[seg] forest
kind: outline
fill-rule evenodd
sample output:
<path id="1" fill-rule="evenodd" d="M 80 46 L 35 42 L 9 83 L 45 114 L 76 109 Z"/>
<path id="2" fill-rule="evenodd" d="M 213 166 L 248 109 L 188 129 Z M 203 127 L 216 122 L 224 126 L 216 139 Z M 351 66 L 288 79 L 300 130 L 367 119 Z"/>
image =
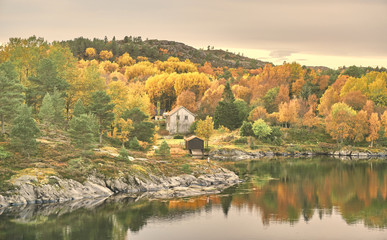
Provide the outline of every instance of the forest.
<path id="1" fill-rule="evenodd" d="M 21 154 L 30 156 L 36 152 L 37 145 L 36 138 L 46 134 L 68 133 L 74 146 L 85 151 L 90 150 L 98 141 L 100 145 L 105 142 L 125 148 L 148 150 L 153 145 L 159 136 L 165 134 L 160 123 L 151 119 L 163 110 L 169 111 L 176 106 L 184 106 L 197 116 L 197 133 L 201 133 L 200 124 L 209 124 L 219 131 L 237 131 L 243 141 L 247 138 L 252 149 L 257 142 L 279 145 L 296 140 L 285 136 L 295 132 L 307 139 L 319 134 L 324 136 L 321 141 L 331 144 L 362 146 L 368 147 L 385 146 L 387 138 L 387 68 L 358 67 L 352 66 L 334 70 L 323 67 L 306 67 L 294 62 L 275 65 L 225 52 L 224 56 L 215 55 L 220 51 L 212 49 L 180 52 L 173 44 L 164 49 L 158 42 L 144 41 L 139 37 L 125 37 L 122 41 L 78 38 L 73 40 L 49 43 L 42 38 L 33 36 L 27 39 L 12 38 L 0 47 L 0 98 L 1 142 L 7 142 Z M 9 153 L 0 144 L 0 159 Z M 228 66 L 218 66 L 221 56 Z"/>

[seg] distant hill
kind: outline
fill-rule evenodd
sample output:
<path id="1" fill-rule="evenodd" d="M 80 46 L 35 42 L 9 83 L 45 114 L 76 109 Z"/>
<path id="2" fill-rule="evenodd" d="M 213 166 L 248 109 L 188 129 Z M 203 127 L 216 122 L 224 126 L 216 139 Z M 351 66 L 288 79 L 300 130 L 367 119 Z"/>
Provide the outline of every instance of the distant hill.
<path id="1" fill-rule="evenodd" d="M 61 43 L 65 43 L 69 45 L 74 55 L 79 58 L 85 58 L 85 52 L 86 48 L 91 47 L 95 48 L 99 52 L 102 50 L 110 50 L 114 53 L 114 58 L 127 52 L 134 58 L 141 56 L 147 57 L 150 61 L 165 60 L 170 56 L 177 57 L 182 61 L 188 59 L 192 62 L 203 65 L 206 62 L 210 62 L 213 67 L 227 67 L 231 68 L 242 67 L 247 69 L 258 68 L 270 63 L 250 58 L 222 50 L 216 49 L 198 49 L 179 42 L 163 40 L 142 40 L 141 37 L 126 37 L 122 40 L 117 40 L 113 39 L 112 41 L 97 39 L 95 38 L 92 40 L 81 37 L 73 40 L 64 41 Z"/>

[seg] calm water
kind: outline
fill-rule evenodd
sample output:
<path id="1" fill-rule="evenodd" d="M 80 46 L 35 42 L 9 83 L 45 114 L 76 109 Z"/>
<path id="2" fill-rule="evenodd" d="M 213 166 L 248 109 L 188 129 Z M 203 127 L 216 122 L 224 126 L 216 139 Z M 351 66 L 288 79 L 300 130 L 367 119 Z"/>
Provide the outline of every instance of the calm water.
<path id="1" fill-rule="evenodd" d="M 0 239 L 161 239 L 325 239 L 387 239 L 387 160 L 367 162 L 347 162 L 320 158 L 322 159 L 259 161 L 239 163 L 231 168 L 248 179 L 244 184 L 226 190 L 223 194 L 190 198 L 167 200 L 149 200 L 139 197 L 122 197 L 75 202 L 59 205 L 38 205 L 21 208 L 10 208 L 0 211 Z"/>

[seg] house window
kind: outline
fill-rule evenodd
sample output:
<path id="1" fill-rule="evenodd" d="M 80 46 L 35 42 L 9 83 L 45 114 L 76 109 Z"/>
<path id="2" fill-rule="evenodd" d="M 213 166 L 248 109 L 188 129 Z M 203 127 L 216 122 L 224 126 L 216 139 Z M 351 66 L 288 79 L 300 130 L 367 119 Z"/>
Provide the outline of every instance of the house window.
<path id="1" fill-rule="evenodd" d="M 180 120 L 180 116 L 178 114 L 176 117 L 176 120 Z"/>
<path id="2" fill-rule="evenodd" d="M 188 120 L 188 115 L 185 115 L 185 120 Z"/>

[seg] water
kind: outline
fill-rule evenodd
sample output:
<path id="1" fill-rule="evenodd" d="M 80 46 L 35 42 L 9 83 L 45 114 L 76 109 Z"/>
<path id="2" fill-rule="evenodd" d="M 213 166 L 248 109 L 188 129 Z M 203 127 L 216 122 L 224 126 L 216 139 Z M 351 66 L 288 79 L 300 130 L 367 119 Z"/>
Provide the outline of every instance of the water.
<path id="1" fill-rule="evenodd" d="M 300 159 L 263 161 L 254 161 L 238 163 L 230 167 L 249 180 L 240 185 L 226 190 L 222 194 L 181 199 L 163 200 L 150 200 L 139 197 L 119 197 L 106 199 L 95 199 L 58 205 L 53 204 L 28 206 L 21 208 L 9 208 L 0 210 L 0 239 L 166 239 L 330 239 L 387 239 L 387 160 L 363 161 L 344 161 L 320 158 L 304 160 Z"/>

